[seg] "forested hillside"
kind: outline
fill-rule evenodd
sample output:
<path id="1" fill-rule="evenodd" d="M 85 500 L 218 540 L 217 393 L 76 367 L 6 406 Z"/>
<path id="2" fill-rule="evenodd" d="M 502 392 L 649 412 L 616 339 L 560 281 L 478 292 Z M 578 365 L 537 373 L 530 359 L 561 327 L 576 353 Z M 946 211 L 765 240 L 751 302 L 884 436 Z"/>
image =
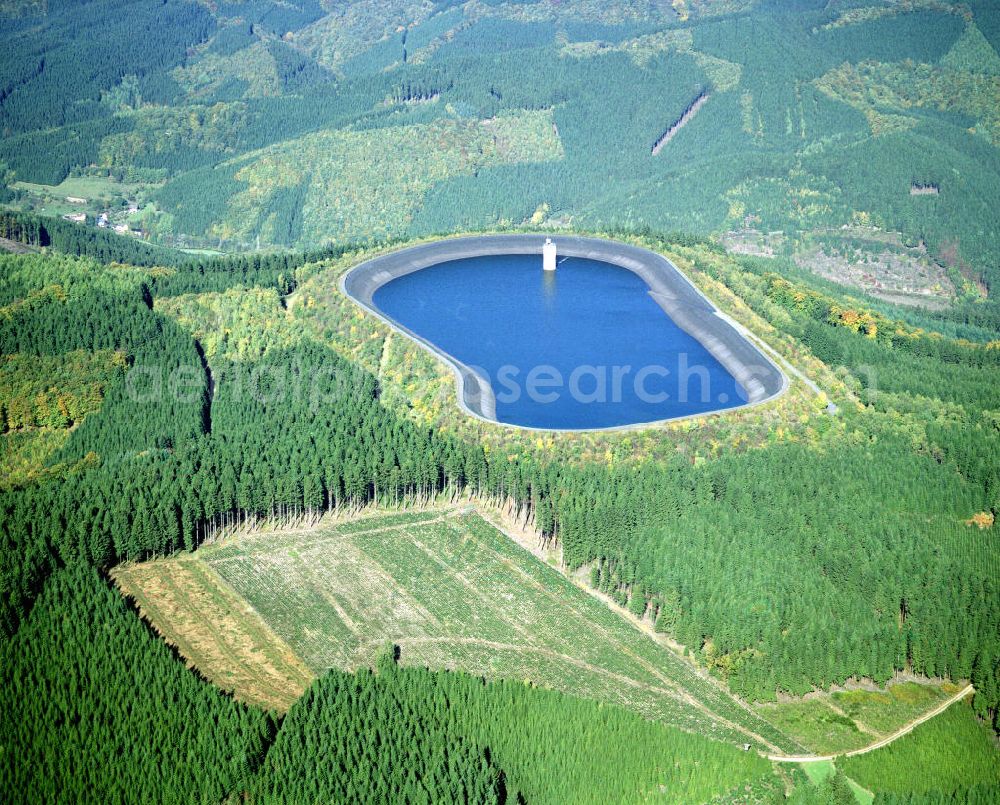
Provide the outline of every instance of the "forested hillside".
<path id="1" fill-rule="evenodd" d="M 31 255 L 2 257 L 0 345 L 19 368 L 9 394 L 31 387 L 26 356 L 36 355 L 39 369 L 116 349 L 130 367 L 124 377 L 104 376 L 99 411 L 85 414 L 56 447 L 35 457 L 35 481 L 1 494 L 5 631 L 15 634 L 50 573 L 66 563 L 98 566 L 193 547 L 220 525 L 379 501 L 390 503 L 467 490 L 486 500 L 509 501 L 558 542 L 568 567 L 588 566 L 591 583 L 674 637 L 735 691 L 751 699 L 770 699 L 779 691 L 799 694 L 861 675 L 882 682 L 899 670 L 974 681 L 976 713 L 992 721 L 997 708 L 997 612 L 994 544 L 991 525 L 997 506 L 998 433 L 995 421 L 995 350 L 990 346 L 934 335 L 842 298 L 773 275 L 770 261 L 731 259 L 702 246 L 659 241 L 705 279 L 736 289 L 761 314 L 831 364 L 868 370 L 842 369 L 857 400 L 842 399 L 841 425 L 833 430 L 776 423 L 766 443 L 754 450 L 721 449 L 708 461 L 687 458 L 606 466 L 545 458 L 575 453 L 572 436 L 551 449 L 496 455 L 446 427 L 430 429 L 382 404 L 379 379 L 341 357 L 323 335 L 282 307 L 275 269 L 318 275 L 342 265 L 340 258 L 307 264 L 226 259 L 168 270 L 103 266 L 89 258 Z M 183 277 L 182 289 L 207 289 L 202 295 L 157 296 Z M 212 288 L 246 288 L 257 281 L 265 287 L 254 294 L 219 294 Z M 653 433 L 666 449 L 678 435 Z"/>
<path id="2" fill-rule="evenodd" d="M 30 619 L 0 649 L 4 681 L 0 694 L 0 711 L 4 716 L 0 732 L 0 777 L 7 802 L 27 802 L 67 798 L 80 801 L 218 800 L 233 790 L 255 769 L 275 726 L 266 714 L 235 702 L 187 671 L 92 568 L 79 567 L 60 571 L 50 580 Z"/>
<path id="3" fill-rule="evenodd" d="M 994 802 L 1000 703 L 1000 390 L 1000 259 L 1000 6 L 982 0 L 676 0 L 670 2 L 325 0 L 27 0 L 0 5 L 0 789 L 10 801 L 274 801 L 843 803 L 867 787 L 880 805 Z M 475 506 L 505 520 L 567 585 L 644 640 L 652 636 L 696 684 L 673 692 L 696 712 L 713 696 L 782 737 L 768 711 L 830 701 L 825 718 L 858 728 L 834 696 L 896 682 L 975 685 L 972 698 L 889 748 L 851 759 L 817 785 L 795 767 L 770 762 L 726 730 L 681 732 L 650 709 L 641 716 L 568 681 L 547 691 L 517 675 L 489 682 L 438 667 L 403 667 L 386 645 L 375 668 L 305 679 L 272 714 L 210 683 L 165 644 L 111 580 L 119 571 L 245 533 L 314 526 L 325 514 L 347 519 L 367 508 L 405 510 L 414 505 Z M 377 252 L 440 234 L 500 230 L 607 235 L 667 254 L 726 315 L 764 340 L 790 376 L 789 393 L 762 406 L 622 433 L 521 433 L 461 415 L 449 369 L 354 305 L 339 287 L 345 271 Z M 280 606 L 297 646 L 321 639 Z M 454 568 L 453 586 L 474 597 L 489 586 Z"/>
<path id="4" fill-rule="evenodd" d="M 592 228 L 622 226 L 718 233 L 728 230 L 783 231 L 792 237 L 847 225 L 873 226 L 927 245 L 933 256 L 969 277 L 996 281 L 996 224 L 990 205 L 1000 192 L 1000 133 L 996 111 L 1000 94 L 1000 13 L 993 3 L 942 0 L 778 3 L 725 0 L 664 3 L 427 3 L 226 2 L 89 0 L 85 3 L 26 4 L 3 25 L 5 86 L 0 91 L 0 170 L 7 204 L 50 212 L 67 204 L 41 191 L 71 175 L 108 176 L 122 204 L 88 207 L 158 241 L 239 249 L 272 245 L 319 247 L 329 243 L 529 222 Z"/>
<path id="5" fill-rule="evenodd" d="M 193 547 L 221 525 L 261 518 L 278 519 L 374 501 L 390 504 L 463 491 L 525 511 L 560 546 L 569 567 L 588 565 L 591 583 L 677 640 L 735 691 L 751 699 L 806 691 L 862 675 L 881 682 L 900 670 L 974 680 L 978 716 L 993 721 L 997 706 L 997 611 L 987 603 L 997 598 L 992 520 L 996 507 L 998 435 L 993 415 L 995 349 L 930 334 L 838 297 L 774 276 L 769 261 L 734 261 L 702 246 L 663 242 L 704 277 L 736 289 L 760 312 L 829 361 L 855 366 L 852 349 L 879 371 L 847 376 L 858 401 L 841 400 L 844 429 L 823 432 L 777 425 L 765 447 L 723 450 L 707 461 L 628 462 L 618 467 L 545 459 L 546 451 L 496 456 L 446 428 L 430 429 L 381 404 L 378 378 L 349 362 L 280 301 L 297 276 L 340 270 L 342 258 L 185 263 L 171 270 L 104 266 L 90 258 L 45 254 L 0 257 L 0 343 L 13 371 L 5 410 L 23 410 L 19 395 L 39 387 L 30 370 L 56 379 L 55 366 L 68 366 L 67 390 L 115 354 L 125 355 L 126 374 L 102 374 L 99 408 L 88 404 L 62 441 L 33 457 L 37 470 L 19 487 L 0 493 L 3 539 L 3 624 L 13 647 L 23 645 L 68 592 L 65 567 L 98 567 Z M 569 438 L 552 455 L 573 456 L 574 442 Z M 303 773 L 283 766 L 284 786 Z M 176 283 L 191 294 L 160 297 Z M 655 437 L 667 447 L 677 436 L 665 430 Z"/>

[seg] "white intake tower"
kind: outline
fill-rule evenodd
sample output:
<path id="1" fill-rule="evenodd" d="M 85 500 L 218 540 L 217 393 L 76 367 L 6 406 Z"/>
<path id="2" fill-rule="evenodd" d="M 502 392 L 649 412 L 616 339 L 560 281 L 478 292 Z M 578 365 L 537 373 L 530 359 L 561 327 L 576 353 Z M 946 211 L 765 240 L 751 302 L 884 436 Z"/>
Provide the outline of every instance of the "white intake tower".
<path id="1" fill-rule="evenodd" d="M 550 238 L 546 238 L 543 248 L 543 269 L 546 271 L 556 271 L 556 266 L 557 250 L 556 245 Z"/>

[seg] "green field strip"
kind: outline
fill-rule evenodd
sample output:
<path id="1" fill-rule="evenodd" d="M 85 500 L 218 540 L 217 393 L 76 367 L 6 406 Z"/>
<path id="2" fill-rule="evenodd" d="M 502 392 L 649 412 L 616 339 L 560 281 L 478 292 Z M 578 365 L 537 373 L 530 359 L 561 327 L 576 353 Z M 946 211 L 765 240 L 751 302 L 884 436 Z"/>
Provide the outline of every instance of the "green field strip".
<path id="1" fill-rule="evenodd" d="M 834 703 L 850 717 L 882 735 L 891 734 L 913 719 L 923 714 L 958 691 L 960 686 L 943 687 L 909 682 L 889 685 L 885 692 L 872 692 L 863 690 L 832 693 L 831 697 Z"/>
<path id="2" fill-rule="evenodd" d="M 464 553 L 474 551 L 477 545 L 484 565 L 496 565 L 497 559 L 512 573 L 511 577 L 525 580 L 540 600 L 548 601 L 563 623 L 574 624 L 567 630 L 576 653 L 585 642 L 584 636 L 600 641 L 606 648 L 596 651 L 595 661 L 612 667 L 631 677 L 689 693 L 696 708 L 700 703 L 705 719 L 724 718 L 757 734 L 775 746 L 795 746 L 784 734 L 755 714 L 744 708 L 713 684 L 698 677 L 686 663 L 638 631 L 601 603 L 583 593 L 564 577 L 509 540 L 478 516 L 460 518 Z M 514 586 L 520 596 L 525 596 L 524 584 Z M 758 742 L 751 736 L 746 736 L 753 744 Z M 548 619 L 542 616 L 539 621 L 544 624 Z"/>
<path id="3" fill-rule="evenodd" d="M 440 556 L 418 540 L 417 544 L 436 558 L 442 567 L 455 574 L 460 574 L 471 587 L 482 591 L 484 597 L 503 619 L 513 623 L 524 633 L 530 635 L 529 644 L 545 646 L 555 651 L 571 653 L 592 664 L 597 664 L 645 684 L 656 683 L 656 668 L 652 664 L 646 665 L 632 653 L 631 646 L 624 643 L 610 643 L 605 639 L 592 639 L 589 635 L 590 623 L 543 586 L 543 581 L 523 583 L 524 577 L 504 567 L 500 555 L 477 539 L 457 532 L 453 523 L 447 530 L 441 529 L 437 533 L 454 537 L 449 546 L 456 547 L 455 553 L 439 551 Z M 559 612 L 558 619 L 552 617 L 553 610 Z M 555 576 L 550 570 L 546 575 Z"/>
<path id="4" fill-rule="evenodd" d="M 362 625 L 347 612 L 338 596 L 331 593 L 330 585 L 317 580 L 314 575 L 315 569 L 313 565 L 301 557 L 297 555 L 290 564 L 290 568 L 296 570 L 298 577 L 304 581 L 303 586 L 324 602 L 324 609 L 333 612 L 338 620 L 346 629 L 350 636 L 348 643 L 355 644 L 360 640 L 363 633 Z"/>
<path id="5" fill-rule="evenodd" d="M 301 581 L 296 587 L 313 603 L 304 610 L 311 616 L 306 619 L 309 628 L 305 631 L 304 650 L 309 650 L 317 668 L 343 666 L 360 640 L 356 625 L 346 618 L 336 598 L 330 594 L 328 586 L 309 583 L 314 567 L 303 558 L 298 550 L 290 550 L 280 555 L 270 555 L 266 557 L 274 571 L 275 580 L 291 576 Z M 261 561 L 264 557 L 257 555 L 256 560 Z M 332 636 L 336 638 L 335 643 L 330 640 Z"/>
<path id="6" fill-rule="evenodd" d="M 820 699 L 809 699 L 800 701 L 763 705 L 758 710 L 764 718 L 786 733 L 793 736 L 807 749 L 822 755 L 833 754 L 863 747 L 873 741 L 873 737 L 864 733 L 849 719 L 834 712 Z"/>
<path id="7" fill-rule="evenodd" d="M 542 633 L 549 620 L 549 613 L 511 580 L 496 572 L 496 556 L 480 550 L 473 556 L 467 551 L 461 554 L 440 550 L 438 545 L 432 547 L 412 533 L 408 535 L 415 545 L 422 551 L 446 573 L 467 589 L 474 592 L 497 618 L 508 624 L 532 644 L 543 643 L 548 635 Z"/>
<path id="8" fill-rule="evenodd" d="M 378 531 L 394 527 L 402 527 L 434 521 L 441 518 L 444 514 L 440 509 L 421 512 L 405 512 L 397 514 L 380 515 L 376 518 L 366 518 L 334 525 L 333 528 L 340 534 L 347 535 Z"/>
<path id="9" fill-rule="evenodd" d="M 343 618 L 349 619 L 360 640 L 372 634 L 392 634 L 400 637 L 415 636 L 441 632 L 441 623 L 409 593 L 399 587 L 393 578 L 350 543 L 344 543 L 339 548 L 335 557 L 329 557 L 320 545 L 301 552 L 304 563 L 304 575 L 311 585 L 322 590 L 324 595 L 337 601 Z"/>
<path id="10" fill-rule="evenodd" d="M 644 635 L 601 602 L 580 592 L 570 581 L 538 561 L 521 562 L 513 565 L 521 574 L 530 574 L 547 593 L 552 594 L 552 586 L 541 583 L 552 578 L 573 602 L 575 615 L 591 626 L 587 634 L 596 636 L 595 626 L 606 640 L 621 646 L 656 679 L 669 686 L 674 686 L 689 693 L 715 717 L 720 716 L 755 733 L 777 745 L 784 739 L 783 735 L 755 716 L 746 712 L 727 694 L 699 676 L 682 660 Z M 516 562 L 518 552 L 524 550 L 481 521 L 474 524 L 477 535 L 489 540 L 489 544 L 512 563 Z"/>
<path id="11" fill-rule="evenodd" d="M 300 667 L 287 662 L 280 649 L 291 651 L 290 647 L 270 628 L 255 611 L 256 618 L 243 618 L 243 626 L 266 660 L 270 662 L 274 671 L 281 671 L 303 689 L 311 683 L 313 677 L 304 666 Z M 213 569 L 200 561 L 191 561 L 186 564 L 192 576 L 197 577 L 206 593 L 212 596 L 220 608 L 227 607 L 233 609 L 245 603 Z M 276 697 L 287 696 L 287 690 L 273 688 Z"/>
<path id="12" fill-rule="evenodd" d="M 653 663 L 646 664 L 632 649 L 635 644 L 646 639 L 634 632 L 628 635 L 628 642 L 609 642 L 606 635 L 602 639 L 590 634 L 591 622 L 544 585 L 552 583 L 559 575 L 541 565 L 541 574 L 520 574 L 520 566 L 509 567 L 510 572 L 498 572 L 503 567 L 504 557 L 479 538 L 457 532 L 453 524 L 449 532 L 454 538 L 448 547 L 455 547 L 454 553 L 442 553 L 442 561 L 465 575 L 468 581 L 488 592 L 491 602 L 505 602 L 499 605 L 507 618 L 513 618 L 534 636 L 533 642 L 557 650 L 578 654 L 588 662 L 601 664 L 609 669 L 646 683 L 657 682 L 657 669 Z M 561 607 L 559 620 L 552 619 L 553 604 Z M 573 588 L 571 594 L 579 598 L 579 591 Z"/>
<path id="13" fill-rule="evenodd" d="M 631 675 L 638 674 L 642 678 L 649 676 L 670 688 L 680 687 L 678 678 L 687 679 L 686 687 L 711 700 L 706 707 L 708 717 L 720 716 L 759 735 L 776 746 L 791 745 L 787 736 L 737 702 L 711 683 L 698 677 L 684 662 L 645 636 L 601 603 L 584 594 L 563 576 L 537 560 L 534 556 L 518 546 L 477 515 L 460 520 L 468 533 L 464 540 L 478 542 L 483 549 L 503 558 L 507 567 L 533 584 L 538 593 L 552 601 L 564 615 L 573 614 L 579 618 L 582 628 L 572 634 L 577 642 L 582 634 L 596 636 L 595 627 L 618 651 L 602 653 L 602 661 L 618 663 L 623 653 L 635 662 L 624 666 Z M 661 665 L 669 666 L 671 673 L 665 673 L 659 669 Z"/>
<path id="14" fill-rule="evenodd" d="M 314 590 L 302 585 L 289 585 L 285 577 L 286 568 L 267 557 L 258 555 L 209 562 L 210 566 L 251 604 L 269 626 L 282 636 L 314 672 L 324 670 L 346 660 L 347 653 L 342 647 L 352 646 L 352 635 L 328 602 Z"/>
<path id="15" fill-rule="evenodd" d="M 403 535 L 396 535 L 390 540 L 379 535 L 366 535 L 357 536 L 358 543 L 375 561 L 444 625 L 452 634 L 477 637 L 504 642 L 518 642 L 524 638 L 519 631 L 507 621 L 498 617 L 481 592 L 459 582 L 456 578 Z"/>

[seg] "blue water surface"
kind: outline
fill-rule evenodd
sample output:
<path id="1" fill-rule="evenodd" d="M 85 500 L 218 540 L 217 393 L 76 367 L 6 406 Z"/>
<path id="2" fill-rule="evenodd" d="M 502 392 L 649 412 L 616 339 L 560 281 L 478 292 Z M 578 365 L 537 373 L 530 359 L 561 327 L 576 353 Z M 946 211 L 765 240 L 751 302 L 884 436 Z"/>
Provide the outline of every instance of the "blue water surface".
<path id="1" fill-rule="evenodd" d="M 746 392 L 714 357 L 695 339 L 679 328 L 653 300 L 644 281 L 632 271 L 603 262 L 579 258 L 561 258 L 556 272 L 544 272 L 540 255 L 481 256 L 439 264 L 393 280 L 376 291 L 372 300 L 383 313 L 467 366 L 474 367 L 489 380 L 496 397 L 496 415 L 499 422 L 543 429 L 591 429 L 643 423 L 734 407 L 746 402 Z"/>

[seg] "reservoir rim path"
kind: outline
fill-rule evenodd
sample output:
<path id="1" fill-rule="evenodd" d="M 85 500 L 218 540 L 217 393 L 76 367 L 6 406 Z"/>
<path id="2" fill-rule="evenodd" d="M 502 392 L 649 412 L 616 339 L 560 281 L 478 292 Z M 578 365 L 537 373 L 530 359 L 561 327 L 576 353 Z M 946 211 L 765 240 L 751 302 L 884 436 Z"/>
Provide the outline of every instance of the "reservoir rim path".
<path id="1" fill-rule="evenodd" d="M 790 379 L 775 361 L 757 345 L 757 336 L 747 337 L 745 328 L 735 326 L 679 268 L 665 256 L 644 248 L 607 239 L 558 233 L 554 234 L 489 234 L 448 238 L 406 247 L 371 258 L 347 270 L 338 281 L 340 289 L 351 301 L 446 364 L 455 376 L 458 406 L 466 414 L 484 422 L 521 431 L 547 433 L 586 433 L 627 431 L 654 428 L 663 424 L 748 409 L 777 399 L 789 389 Z M 598 261 L 624 268 L 639 276 L 647 284 L 649 295 L 678 327 L 698 341 L 747 392 L 748 401 L 738 406 L 656 420 L 603 427 L 569 428 L 537 427 L 499 421 L 496 417 L 496 401 L 489 381 L 469 366 L 385 313 L 372 301 L 377 290 L 395 279 L 435 265 L 477 257 L 515 255 L 538 255 L 540 262 L 546 236 L 555 239 L 561 257 L 576 257 Z"/>

